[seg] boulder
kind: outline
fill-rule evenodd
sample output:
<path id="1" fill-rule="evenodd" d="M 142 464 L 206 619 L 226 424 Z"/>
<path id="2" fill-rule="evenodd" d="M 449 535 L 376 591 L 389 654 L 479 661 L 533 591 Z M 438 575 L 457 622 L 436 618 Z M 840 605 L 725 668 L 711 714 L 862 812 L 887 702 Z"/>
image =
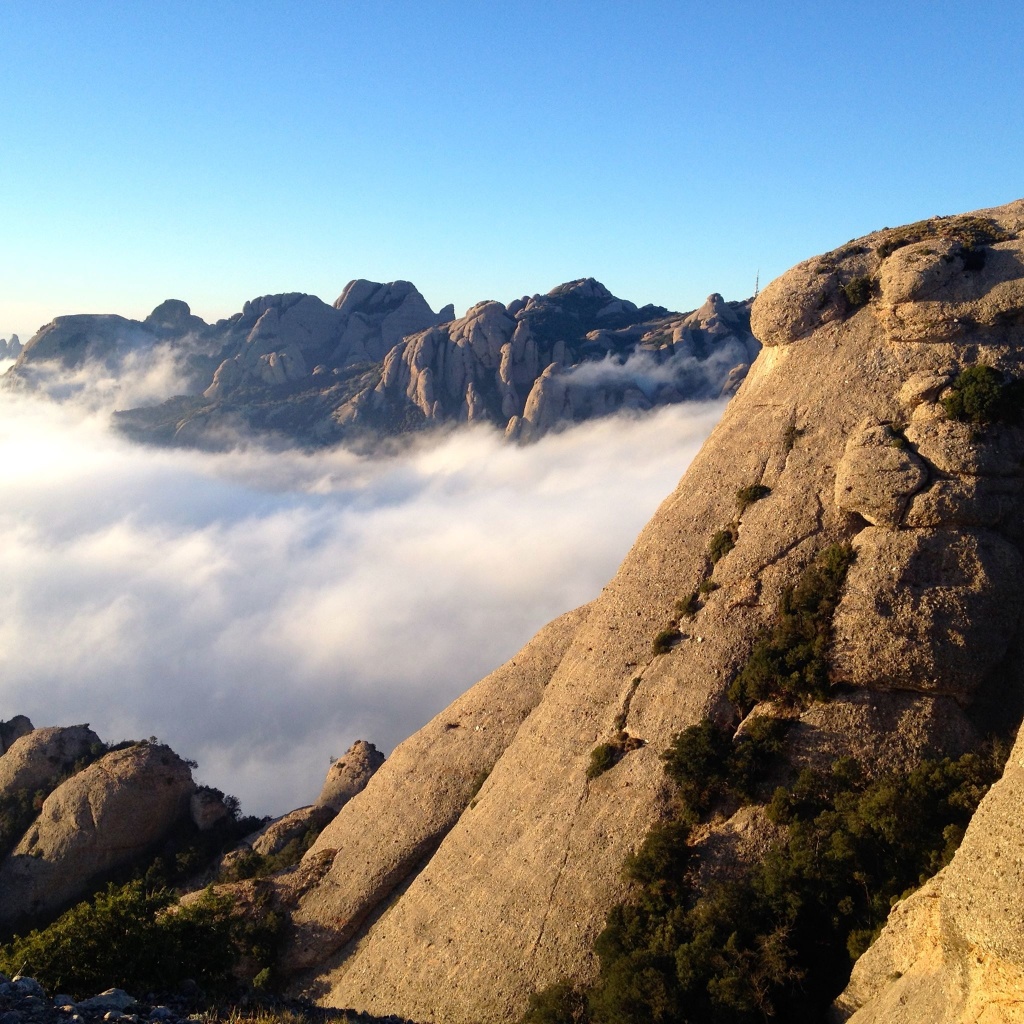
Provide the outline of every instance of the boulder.
<path id="1" fill-rule="evenodd" d="M 342 757 L 332 762 L 317 802 L 317 806 L 328 807 L 337 812 L 353 797 L 364 789 L 372 776 L 384 762 L 384 755 L 372 744 L 362 740 L 357 740 Z"/>
<path id="2" fill-rule="evenodd" d="M 11 854 L 0 865 L 0 927 L 20 926 L 52 915 L 81 897 L 116 869 L 125 867 L 152 849 L 186 818 L 194 786 L 188 764 L 165 745 L 141 743 L 109 753 L 59 786 L 44 801 L 39 816 Z"/>
<path id="3" fill-rule="evenodd" d="M 32 731 L 33 726 L 30 720 L 24 715 L 18 715 L 7 721 L 0 722 L 0 757 L 4 754 L 17 739 Z"/>
<path id="4" fill-rule="evenodd" d="M 102 747 L 99 737 L 86 725 L 42 728 L 26 732 L 14 741 L 0 760 L 0 794 L 12 794 L 21 789 L 33 794 L 40 790 L 48 793 L 56 783 L 72 770 L 76 762 L 88 757 L 95 757 Z"/>

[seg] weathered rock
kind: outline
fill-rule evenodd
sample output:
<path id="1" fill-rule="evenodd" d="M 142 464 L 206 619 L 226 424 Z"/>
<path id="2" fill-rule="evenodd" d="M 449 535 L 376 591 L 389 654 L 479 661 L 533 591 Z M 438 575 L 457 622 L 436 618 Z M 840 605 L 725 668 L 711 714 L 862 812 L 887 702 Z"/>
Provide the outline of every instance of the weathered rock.
<path id="1" fill-rule="evenodd" d="M 835 501 L 840 509 L 856 513 L 873 525 L 895 527 L 901 522 L 907 504 L 927 479 L 927 472 L 921 460 L 906 448 L 906 442 L 888 425 L 879 424 L 869 417 L 850 438 L 836 474 Z"/>
<path id="2" fill-rule="evenodd" d="M 343 756 L 332 763 L 317 801 L 317 806 L 327 807 L 337 812 L 353 797 L 364 789 L 372 776 L 384 762 L 384 756 L 373 744 L 358 739 Z"/>
<path id="3" fill-rule="evenodd" d="M 45 800 L 38 818 L 15 849 L 0 866 L 0 924 L 10 926 L 52 914 L 84 894 L 86 890 L 110 872 L 146 852 L 187 815 L 194 786 L 188 765 L 165 745 L 139 744 L 112 752 L 58 786 Z"/>
<path id="4" fill-rule="evenodd" d="M 660 756 L 677 732 L 707 716 L 724 725 L 736 720 L 724 693 L 786 593 L 820 549 L 851 539 L 857 552 L 835 620 L 835 676 L 857 688 L 831 705 L 807 709 L 794 727 L 796 761 L 855 754 L 870 772 L 911 770 L 923 757 L 956 754 L 976 744 L 975 710 L 1017 715 L 1004 694 L 1024 692 L 1024 665 L 1020 663 L 1021 557 L 1006 521 L 1022 519 L 1017 499 L 997 526 L 967 529 L 948 525 L 904 528 L 916 492 L 941 480 L 956 488 L 970 476 L 1020 479 L 1013 430 L 989 431 L 968 443 L 994 448 L 965 458 L 927 440 L 948 434 L 933 378 L 953 375 L 979 358 L 973 345 L 985 344 L 985 361 L 1015 376 L 1024 376 L 1024 353 L 1004 328 L 1024 313 L 1004 301 L 991 337 L 979 329 L 920 345 L 902 342 L 880 307 L 878 272 L 890 252 L 882 232 L 794 269 L 764 290 L 753 307 L 752 324 L 766 345 L 714 433 L 582 621 L 567 626 L 556 657 L 528 647 L 499 671 L 505 700 L 533 678 L 539 691 L 489 754 L 494 767 L 472 801 L 453 744 L 459 703 L 398 750 L 322 835 L 309 860 L 334 854 L 331 869 L 300 896 L 287 964 L 311 968 L 304 988 L 327 1004 L 455 1024 L 516 1019 L 533 991 L 560 980 L 585 981 L 597 970 L 591 947 L 609 906 L 627 894 L 620 865 L 670 806 Z M 769 837 L 753 810 L 730 821 L 710 823 L 700 841 L 710 854 L 709 873 L 756 854 Z M 990 274 L 1016 275 L 1009 259 L 973 255 L 957 274 L 986 273 L 984 288 L 953 277 L 955 294 L 1010 295 Z M 667 653 L 655 653 L 652 640 L 677 615 L 675 604 L 710 579 L 715 583 Z M 597 778 L 587 778 L 591 751 L 622 729 L 643 743 Z M 1024 220 L 1024 202 L 986 213 L 1005 236 Z M 737 532 L 735 547 L 712 566 L 707 554 L 711 537 L 729 525 Z M 754 484 L 768 491 L 736 520 L 737 492 Z M 878 444 L 914 410 L 904 449 Z M 507 382 L 513 380 L 502 346 L 481 340 Z M 919 298 L 897 302 L 904 323 L 912 321 Z M 1024 251 L 1024 243 L 1008 236 L 1000 251 Z M 433 373 L 434 402 L 447 378 Z"/>
<path id="5" fill-rule="evenodd" d="M 396 889 L 415 875 L 422 862 L 439 844 L 485 785 L 488 774 L 536 705 L 576 626 L 586 617 L 585 609 L 568 613 L 547 626 L 524 650 L 520 666 L 514 662 L 496 670 L 395 750 L 370 780 L 366 788 L 347 803 L 318 839 L 305 859 L 311 862 L 331 850 L 331 869 L 302 899 L 294 914 L 284 960 L 291 971 L 322 963 L 351 938 L 363 921 L 383 904 Z"/>
<path id="6" fill-rule="evenodd" d="M 1008 650 L 1024 604 L 1021 556 L 1016 546 L 992 531 L 887 530 L 871 527 L 858 534 L 854 541 L 857 559 L 848 574 L 845 592 L 835 616 L 834 671 L 838 680 L 862 686 L 947 694 L 967 703 Z"/>
<path id="7" fill-rule="evenodd" d="M 18 715 L 7 721 L 0 723 L 0 757 L 4 754 L 16 740 L 32 731 L 33 726 L 30 720 L 24 715 Z"/>
<path id="8" fill-rule="evenodd" d="M 48 793 L 57 781 L 66 775 L 79 760 L 99 751 L 101 744 L 99 737 L 86 725 L 42 728 L 27 732 L 14 742 L 0 760 L 0 794 L 24 790 L 33 794 L 40 790 Z"/>

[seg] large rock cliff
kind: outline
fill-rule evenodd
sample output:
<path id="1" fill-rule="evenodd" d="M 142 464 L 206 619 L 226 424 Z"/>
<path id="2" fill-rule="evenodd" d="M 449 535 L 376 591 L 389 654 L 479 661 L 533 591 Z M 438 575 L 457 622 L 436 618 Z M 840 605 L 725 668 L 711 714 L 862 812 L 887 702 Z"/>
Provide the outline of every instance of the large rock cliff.
<path id="1" fill-rule="evenodd" d="M 307 857 L 328 868 L 301 896 L 290 944 L 290 967 L 307 970 L 302 985 L 325 1003 L 435 1022 L 505 1021 L 522 1013 L 531 992 L 561 979 L 586 980 L 597 971 L 592 946 L 609 906 L 629 893 L 621 864 L 673 805 L 660 756 L 678 732 L 707 717 L 732 731 L 738 720 L 726 690 L 777 614 L 783 596 L 826 546 L 851 542 L 856 554 L 829 629 L 829 700 L 795 701 L 782 711 L 763 701 L 751 713 L 788 716 L 790 768 L 855 756 L 869 776 L 910 770 L 925 757 L 962 754 L 994 728 L 1010 731 L 1019 722 L 1024 682 L 1021 648 L 1024 432 L 1012 416 L 975 421 L 951 412 L 963 370 L 1009 382 L 1024 375 L 1024 201 L 967 217 L 941 218 L 896 230 L 886 229 L 799 265 L 769 286 L 753 304 L 752 331 L 765 346 L 716 430 L 599 597 L 580 615 L 561 620 L 397 750 L 365 790 L 347 804 Z M 759 856 L 771 834 L 756 811 L 746 808 L 703 825 L 691 841 L 710 871 Z M 595 747 L 623 740 L 618 761 L 604 773 L 588 771 Z"/>

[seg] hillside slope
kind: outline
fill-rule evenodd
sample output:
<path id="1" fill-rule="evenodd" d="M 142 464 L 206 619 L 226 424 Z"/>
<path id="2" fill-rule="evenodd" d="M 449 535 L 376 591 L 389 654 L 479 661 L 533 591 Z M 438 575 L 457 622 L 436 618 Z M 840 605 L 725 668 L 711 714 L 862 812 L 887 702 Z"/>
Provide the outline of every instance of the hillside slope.
<path id="1" fill-rule="evenodd" d="M 778 613 L 784 595 L 828 545 L 851 543 L 856 554 L 830 627 L 828 699 L 755 700 L 754 714 L 785 717 L 790 724 L 780 782 L 799 769 L 855 756 L 869 777 L 912 770 L 924 757 L 958 756 L 995 728 L 1010 733 L 1019 721 L 1023 689 L 1021 647 L 1024 430 L 1009 416 L 983 426 L 952 417 L 941 402 L 968 366 L 989 365 L 1010 379 L 1024 376 L 1024 251 L 1024 201 L 973 215 L 878 232 L 794 268 L 763 291 L 752 309 L 752 330 L 765 347 L 711 438 L 641 535 L 619 570 L 552 658 L 550 648 L 525 649 L 501 671 L 508 689 L 543 675 L 543 696 L 519 727 L 501 740 L 504 748 L 478 793 L 461 790 L 462 811 L 435 851 L 424 847 L 380 888 L 347 893 L 345 905 L 333 904 L 330 888 L 311 888 L 296 915 L 294 946 L 333 954 L 304 977 L 304 990 L 329 1004 L 442 1022 L 505 1021 L 521 1014 L 531 993 L 561 979 L 585 981 L 598 970 L 592 947 L 609 906 L 629 894 L 621 864 L 675 803 L 660 758 L 675 734 L 707 717 L 733 732 L 742 716 L 726 691 Z M 366 820 L 382 815 L 393 821 L 449 791 L 446 772 L 411 768 L 408 786 L 385 784 L 385 773 L 341 811 L 317 857 L 359 846 Z M 756 808 L 723 805 L 690 839 L 711 875 L 757 859 L 776 834 Z M 423 757 L 443 756 L 444 731 L 431 726 L 406 742 Z M 588 772 L 595 746 L 631 738 L 610 771 Z M 339 855 L 331 873 L 355 880 L 375 873 Z"/>

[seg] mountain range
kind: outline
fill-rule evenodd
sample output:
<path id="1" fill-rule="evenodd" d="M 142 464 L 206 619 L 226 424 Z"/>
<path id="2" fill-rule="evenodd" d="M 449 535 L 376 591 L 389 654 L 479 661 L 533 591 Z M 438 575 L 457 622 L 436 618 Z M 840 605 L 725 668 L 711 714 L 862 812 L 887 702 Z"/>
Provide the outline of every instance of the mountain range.
<path id="1" fill-rule="evenodd" d="M 883 229 L 803 262 L 770 284 L 753 302 L 749 328 L 763 347 L 710 438 L 598 597 L 552 621 L 518 652 L 359 777 L 359 784 L 291 868 L 271 872 L 258 884 L 221 875 L 214 889 L 258 920 L 282 923 L 273 966 L 281 985 L 327 1006 L 444 1024 L 520 1020 L 527 1024 L 797 1020 L 881 1024 L 1024 1021 L 1024 739 L 1015 739 L 1024 709 L 1024 207 L 1023 200 L 1002 207 Z M 447 396 L 465 407 L 493 409 L 436 351 L 471 336 L 501 366 L 528 302 L 425 328 L 391 347 L 370 396 L 397 379 L 431 410 Z M 59 845 L 33 823 L 0 869 L 0 883 L 30 869 L 43 877 Z M 23 720 L 1 726 L 0 771 L 31 734 Z M 209 388 L 273 363 L 220 360 Z M 570 285 L 571 302 L 598 305 L 598 285 Z M 596 340 L 608 344 L 637 327 L 615 322 Z M 505 426 L 519 437 L 528 421 L 525 404 Z M 532 309 L 565 308 L 565 295 L 540 298 Z M 669 319 L 624 308 L 639 325 Z M 144 758 L 172 757 L 156 744 Z"/>
<path id="2" fill-rule="evenodd" d="M 351 281 L 332 306 L 304 293 L 264 296 L 245 303 L 242 312 L 210 326 L 179 300 L 166 300 L 141 322 L 112 315 L 64 315 L 39 330 L 26 344 L 8 376 L 22 385 L 73 376 L 93 365 L 117 376 L 129 365 L 166 359 L 173 368 L 179 393 L 156 404 L 118 411 L 114 420 L 122 431 L 139 441 L 209 448 L 229 447 L 245 437 L 315 446 L 341 443 L 366 449 L 392 437 L 463 423 L 489 423 L 513 440 L 528 441 L 575 422 L 623 410 L 640 411 L 689 399 L 712 398 L 734 391 L 760 348 L 749 330 L 749 302 L 727 302 L 713 293 L 701 308 L 686 315 L 618 299 L 594 279 L 583 279 L 508 303 L 481 301 L 456 320 L 451 305 L 435 314 L 412 283 Z"/>

